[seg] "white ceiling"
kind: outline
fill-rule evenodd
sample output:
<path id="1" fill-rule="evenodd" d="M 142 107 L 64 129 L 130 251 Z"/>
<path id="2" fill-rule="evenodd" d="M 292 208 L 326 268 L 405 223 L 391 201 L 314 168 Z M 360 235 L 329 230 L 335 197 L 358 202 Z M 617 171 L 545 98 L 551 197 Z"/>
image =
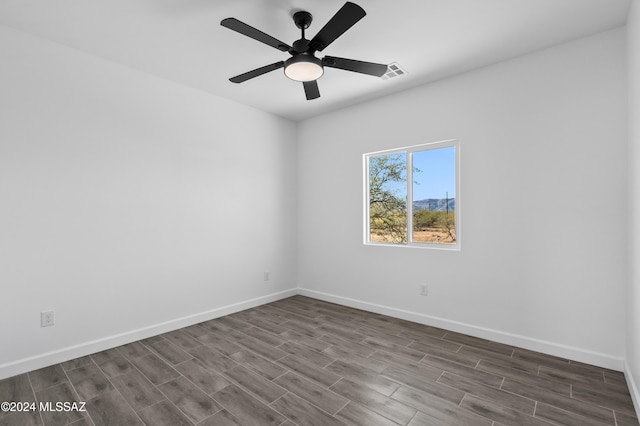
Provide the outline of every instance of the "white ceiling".
<path id="1" fill-rule="evenodd" d="M 307 38 L 312 38 L 343 4 L 342 0 L 132 0 L 0 0 L 0 23 L 111 61 L 294 120 L 299 120 L 359 102 L 395 92 L 591 34 L 624 25 L 631 0 L 362 0 L 354 1 L 365 9 L 368 15 L 319 54 L 383 63 L 398 62 L 409 74 L 389 80 L 328 68 L 318 82 L 322 98 L 306 101 L 302 84 L 288 80 L 280 69 L 240 84 L 230 83 L 228 78 L 256 68 L 289 58 L 287 54 L 218 25 L 223 18 L 234 17 L 289 44 L 301 37 L 290 16 L 297 10 L 308 10 L 315 18 L 307 32 Z"/>

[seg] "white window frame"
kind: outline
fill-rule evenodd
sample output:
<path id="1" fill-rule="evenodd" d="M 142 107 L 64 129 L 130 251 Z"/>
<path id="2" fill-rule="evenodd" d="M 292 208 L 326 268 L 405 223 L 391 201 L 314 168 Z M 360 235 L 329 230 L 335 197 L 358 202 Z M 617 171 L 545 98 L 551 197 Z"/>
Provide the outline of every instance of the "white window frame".
<path id="1" fill-rule="evenodd" d="M 461 202 L 460 179 L 460 145 L 457 139 L 447 140 L 367 153 L 363 154 L 364 190 L 363 224 L 364 228 L 364 244 L 372 246 L 403 247 L 460 251 L 461 247 Z M 416 152 L 443 148 L 454 147 L 455 151 L 455 207 L 456 239 L 455 243 L 445 244 L 417 242 L 413 242 L 413 153 Z M 370 192 L 369 183 L 369 158 L 379 156 L 399 153 L 406 153 L 407 211 L 407 243 L 393 243 L 375 242 L 370 240 L 369 199 Z"/>

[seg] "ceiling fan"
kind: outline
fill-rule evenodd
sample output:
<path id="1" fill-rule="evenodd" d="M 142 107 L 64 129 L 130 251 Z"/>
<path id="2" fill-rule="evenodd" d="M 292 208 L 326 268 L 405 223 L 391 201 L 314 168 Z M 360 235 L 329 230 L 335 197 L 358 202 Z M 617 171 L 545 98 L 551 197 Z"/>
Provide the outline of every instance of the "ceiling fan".
<path id="1" fill-rule="evenodd" d="M 286 76 L 293 80 L 302 82 L 304 87 L 307 100 L 315 99 L 320 97 L 317 81 L 324 73 L 324 67 L 335 68 L 380 77 L 387 71 L 387 65 L 350 59 L 329 56 L 325 56 L 321 59 L 316 57 L 315 53 L 323 50 L 366 15 L 365 11 L 359 6 L 351 2 L 346 2 L 342 7 L 311 40 L 305 39 L 305 31 L 310 25 L 312 21 L 312 15 L 306 11 L 298 11 L 293 14 L 293 20 L 296 26 L 301 29 L 302 37 L 294 42 L 291 46 L 269 35 L 234 18 L 226 18 L 221 21 L 221 25 L 291 55 L 289 59 L 264 66 L 230 78 L 231 82 L 240 83 L 284 67 L 284 72 Z"/>

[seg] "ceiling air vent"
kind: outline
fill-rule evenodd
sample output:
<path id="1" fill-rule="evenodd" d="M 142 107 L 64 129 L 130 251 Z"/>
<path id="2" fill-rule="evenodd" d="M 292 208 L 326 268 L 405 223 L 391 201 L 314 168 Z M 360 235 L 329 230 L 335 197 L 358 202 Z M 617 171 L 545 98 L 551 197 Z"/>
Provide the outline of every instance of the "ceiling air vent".
<path id="1" fill-rule="evenodd" d="M 390 64 L 389 64 L 386 72 L 383 76 L 379 77 L 384 80 L 386 80 L 398 77 L 406 74 L 407 73 L 398 63 L 394 62 Z"/>

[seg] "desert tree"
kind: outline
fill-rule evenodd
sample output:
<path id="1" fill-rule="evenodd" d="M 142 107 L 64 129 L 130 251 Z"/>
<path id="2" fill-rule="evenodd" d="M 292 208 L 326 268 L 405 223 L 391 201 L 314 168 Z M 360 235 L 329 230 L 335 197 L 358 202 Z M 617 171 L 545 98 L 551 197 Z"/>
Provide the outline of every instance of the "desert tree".
<path id="1" fill-rule="evenodd" d="M 407 241 L 407 226 L 406 219 L 407 205 L 406 194 L 401 193 L 401 185 L 406 182 L 406 162 L 404 154 L 393 154 L 391 155 L 382 155 L 369 158 L 369 209 L 370 229 L 372 233 L 377 233 L 390 242 L 403 243 Z"/>

